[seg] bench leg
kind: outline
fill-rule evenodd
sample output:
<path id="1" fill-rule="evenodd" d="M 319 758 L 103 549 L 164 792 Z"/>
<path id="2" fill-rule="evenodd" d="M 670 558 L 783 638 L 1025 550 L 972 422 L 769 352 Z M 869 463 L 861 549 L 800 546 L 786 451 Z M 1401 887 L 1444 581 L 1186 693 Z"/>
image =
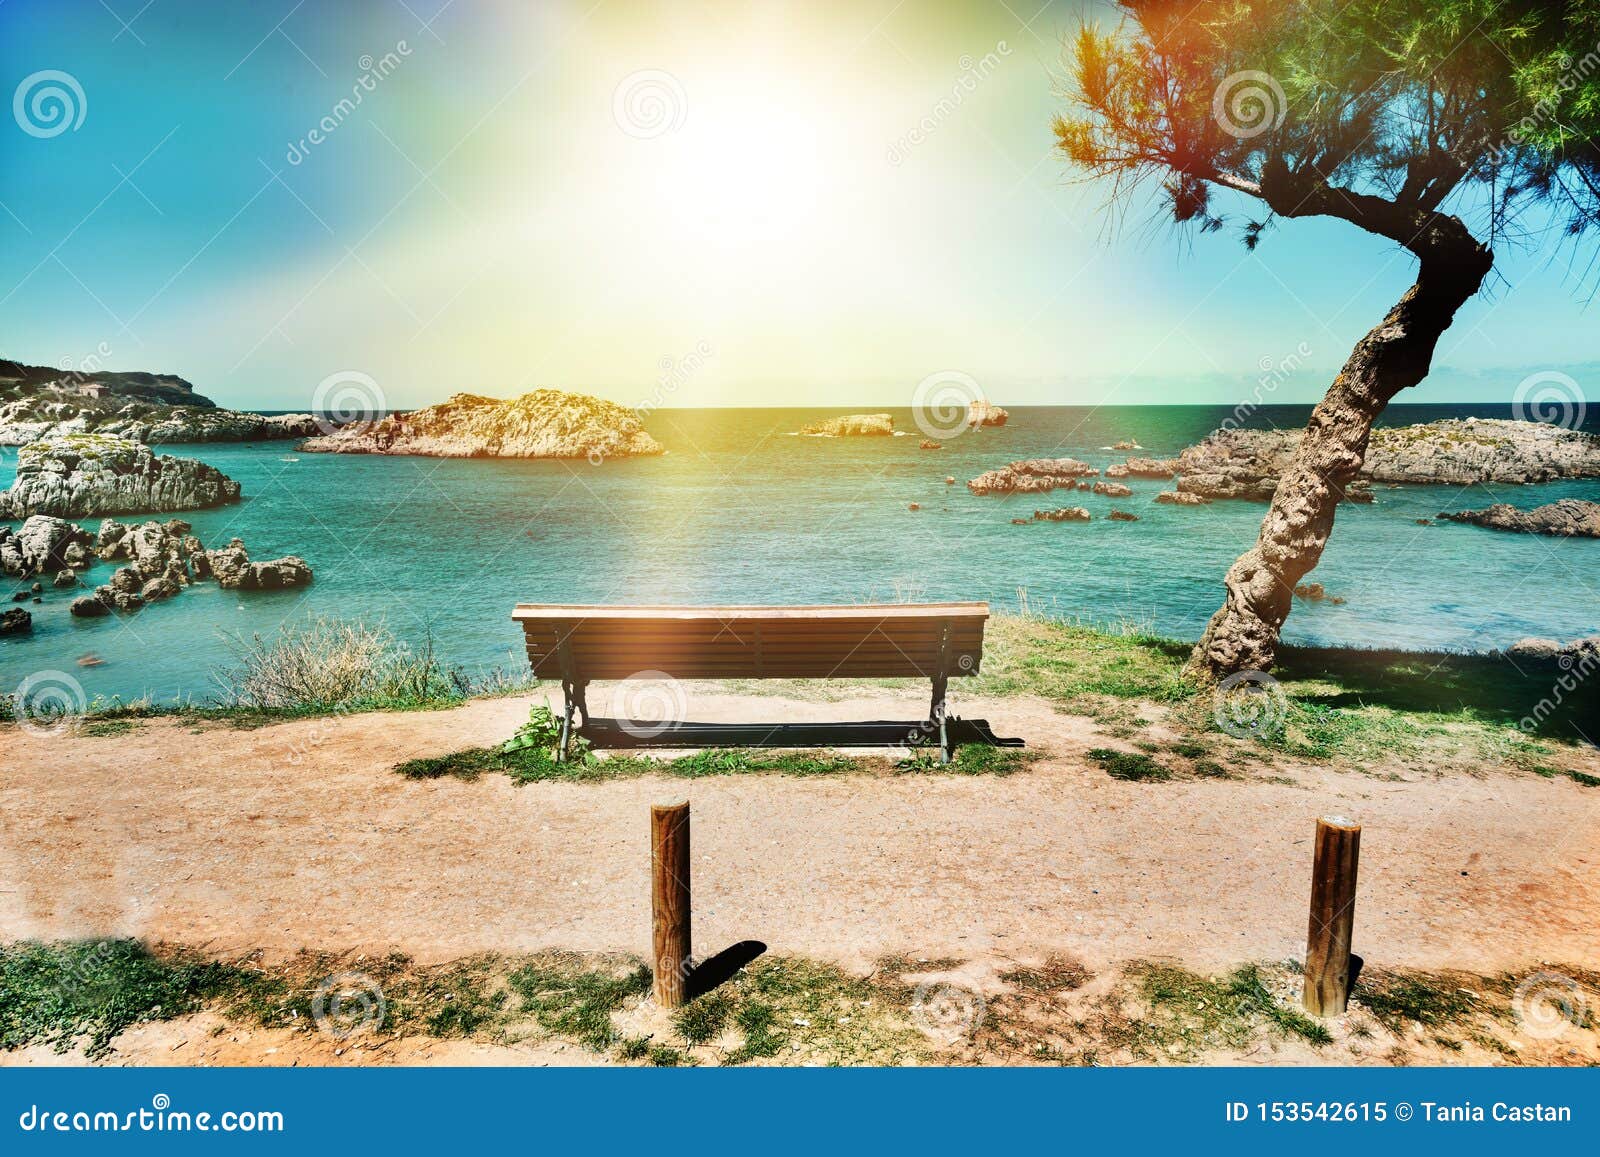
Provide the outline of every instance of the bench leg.
<path id="1" fill-rule="evenodd" d="M 586 698 L 587 681 L 580 681 L 574 684 L 573 699 L 576 710 L 581 715 L 583 725 L 588 725 L 590 718 Z"/>
<path id="2" fill-rule="evenodd" d="M 556 756 L 556 763 L 565 762 L 569 752 L 575 702 L 573 685 L 564 681 L 563 686 L 564 705 L 562 721 L 560 727 Z"/>
<path id="3" fill-rule="evenodd" d="M 942 675 L 933 678 L 929 720 L 930 728 L 936 727 L 939 735 L 940 755 L 940 764 L 949 764 L 951 757 L 948 735 L 946 696 L 947 678 Z"/>

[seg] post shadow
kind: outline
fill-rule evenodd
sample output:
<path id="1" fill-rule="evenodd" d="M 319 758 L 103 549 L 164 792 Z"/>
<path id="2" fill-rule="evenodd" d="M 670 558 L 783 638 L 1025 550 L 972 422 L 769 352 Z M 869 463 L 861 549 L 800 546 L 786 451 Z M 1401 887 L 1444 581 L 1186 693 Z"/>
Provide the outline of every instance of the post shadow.
<path id="1" fill-rule="evenodd" d="M 708 959 L 697 964 L 687 978 L 687 998 L 692 1000 L 713 990 L 733 977 L 739 969 L 757 958 L 766 951 L 767 947 L 763 942 L 755 940 L 744 940 L 731 945 Z"/>

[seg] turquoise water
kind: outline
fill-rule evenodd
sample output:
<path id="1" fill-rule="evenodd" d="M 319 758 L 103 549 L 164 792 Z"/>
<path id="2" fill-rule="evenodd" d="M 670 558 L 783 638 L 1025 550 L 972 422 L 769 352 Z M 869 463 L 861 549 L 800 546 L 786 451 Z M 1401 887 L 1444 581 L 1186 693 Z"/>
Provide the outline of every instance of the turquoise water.
<path id="1" fill-rule="evenodd" d="M 787 436 L 804 422 L 838 411 L 790 410 L 659 411 L 646 424 L 671 452 L 661 458 L 601 463 L 297 455 L 288 443 L 161 447 L 210 462 L 242 482 L 246 501 L 235 507 L 185 515 L 208 546 L 241 536 L 256 559 L 298 553 L 314 566 L 317 581 L 303 592 L 224 592 L 206 583 L 128 617 L 76 621 L 66 613 L 71 594 L 47 592 L 31 636 L 0 639 L 0 687 L 47 668 L 69 671 L 91 695 L 206 698 L 231 657 L 226 634 L 264 633 L 305 614 L 382 619 L 400 636 L 419 641 L 428 631 L 446 659 L 470 669 L 515 661 L 519 635 L 508 617 L 514 602 L 806 602 L 974 598 L 1013 608 L 1022 589 L 1032 607 L 1103 624 L 1127 619 L 1174 637 L 1195 637 L 1219 602 L 1224 569 L 1254 541 L 1265 506 L 1236 502 L 1184 508 L 1155 505 L 1153 494 L 1171 484 L 1130 479 L 1134 497 L 1115 500 L 1087 494 L 977 498 L 961 484 L 981 471 L 1023 457 L 1072 455 L 1099 467 L 1127 456 L 1102 447 L 1134 438 L 1153 456 L 1173 455 L 1230 416 L 1225 407 L 1014 408 L 1007 427 L 961 434 L 937 452 L 918 450 L 918 437 L 830 440 Z M 1501 500 L 1527 507 L 1567 496 L 1600 500 L 1600 480 L 1525 487 L 1380 487 L 1375 505 L 1345 507 L 1315 579 L 1349 601 L 1339 607 L 1297 601 L 1285 635 L 1297 642 L 1483 650 L 1532 634 L 1568 638 L 1600 630 L 1600 541 L 1555 541 L 1455 525 L 1418 527 L 1416 518 Z M 1509 417 L 1506 407 L 1391 407 L 1391 425 L 1458 415 Z M 1011 526 L 1010 518 L 1057 505 L 1085 505 L 1096 521 Z M 1303 426 L 1308 407 L 1266 407 L 1253 424 Z M 1113 505 L 1140 515 L 1136 524 L 1103 521 Z M 16 461 L 10 449 L 0 466 L 0 482 L 8 483 Z M 910 411 L 897 411 L 897 427 L 915 431 Z M 80 669 L 75 660 L 91 652 L 105 663 Z M 102 564 L 88 577 L 104 583 L 112 569 Z"/>

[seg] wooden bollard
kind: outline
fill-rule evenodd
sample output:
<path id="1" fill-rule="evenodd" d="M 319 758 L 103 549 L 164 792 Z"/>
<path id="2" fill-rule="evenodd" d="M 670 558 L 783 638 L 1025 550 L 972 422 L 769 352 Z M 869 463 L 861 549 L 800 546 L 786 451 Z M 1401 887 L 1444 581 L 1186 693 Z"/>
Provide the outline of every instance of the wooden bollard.
<path id="1" fill-rule="evenodd" d="M 1316 831 L 1305 970 L 1304 1005 L 1315 1016 L 1337 1016 L 1346 1012 L 1349 990 L 1353 921 L 1356 894 L 1361 826 L 1337 815 L 1318 819 Z"/>
<path id="2" fill-rule="evenodd" d="M 690 821 L 690 804 L 685 802 L 651 806 L 653 958 L 653 992 L 656 1003 L 665 1008 L 677 1008 L 684 1003 L 691 958 Z"/>

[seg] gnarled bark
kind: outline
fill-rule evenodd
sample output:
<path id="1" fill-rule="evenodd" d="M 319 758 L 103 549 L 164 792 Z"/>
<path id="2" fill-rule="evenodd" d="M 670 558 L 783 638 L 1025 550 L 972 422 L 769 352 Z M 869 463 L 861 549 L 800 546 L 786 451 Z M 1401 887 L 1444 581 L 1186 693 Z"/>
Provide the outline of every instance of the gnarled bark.
<path id="1" fill-rule="evenodd" d="M 1436 344 L 1462 304 L 1476 294 L 1492 263 L 1492 255 L 1456 218 L 1430 212 L 1407 223 L 1393 220 L 1394 205 L 1379 201 L 1384 218 L 1367 215 L 1366 206 L 1347 198 L 1345 205 L 1328 204 L 1303 210 L 1347 217 L 1374 232 L 1392 236 L 1422 257 L 1418 279 L 1381 322 L 1360 341 L 1314 412 L 1297 450 L 1280 479 L 1256 545 L 1237 560 L 1225 576 L 1226 602 L 1214 615 L 1192 655 L 1188 673 L 1203 680 L 1215 680 L 1240 671 L 1270 669 L 1297 582 L 1321 560 L 1344 489 L 1360 471 L 1374 420 L 1396 393 L 1421 381 L 1428 371 Z M 1422 227 L 1410 236 L 1411 223 Z"/>

